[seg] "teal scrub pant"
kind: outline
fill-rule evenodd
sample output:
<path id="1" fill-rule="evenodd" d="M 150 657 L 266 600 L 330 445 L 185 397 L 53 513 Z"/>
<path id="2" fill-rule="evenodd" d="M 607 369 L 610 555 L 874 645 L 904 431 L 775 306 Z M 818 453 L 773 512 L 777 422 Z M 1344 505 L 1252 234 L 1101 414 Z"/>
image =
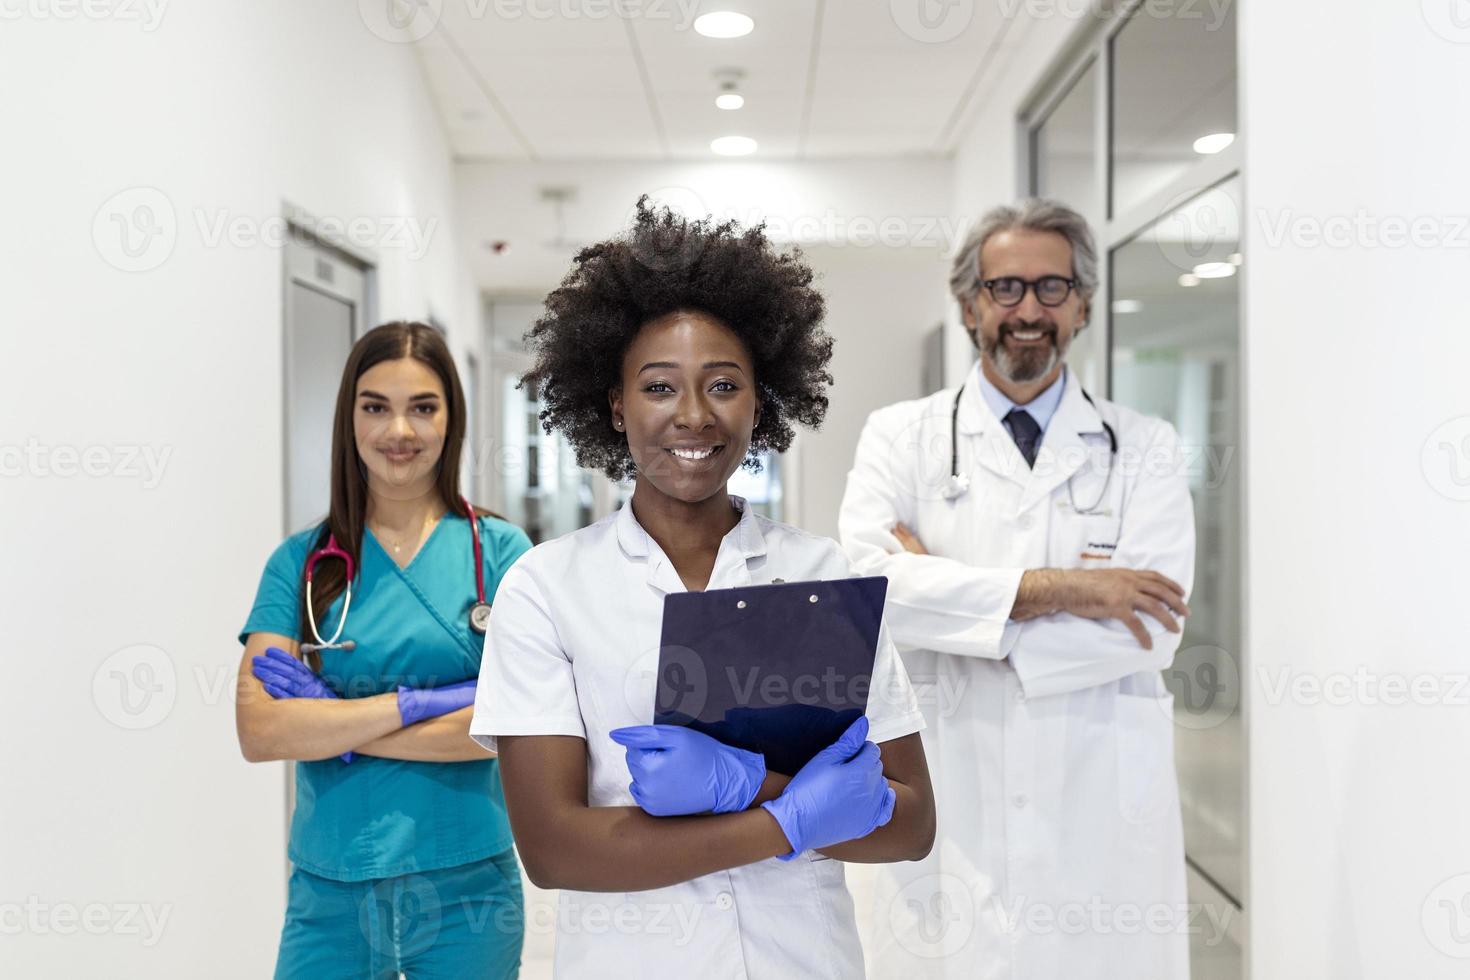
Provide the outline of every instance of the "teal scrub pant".
<path id="1" fill-rule="evenodd" d="M 289 881 L 287 909 L 275 975 L 278 980 L 365 980 L 405 976 L 410 980 L 436 980 L 440 978 L 482 978 L 486 980 L 513 980 L 518 976 L 524 929 L 524 916 L 520 872 L 512 849 L 489 858 L 450 868 L 358 882 L 340 882 L 294 868 Z"/>

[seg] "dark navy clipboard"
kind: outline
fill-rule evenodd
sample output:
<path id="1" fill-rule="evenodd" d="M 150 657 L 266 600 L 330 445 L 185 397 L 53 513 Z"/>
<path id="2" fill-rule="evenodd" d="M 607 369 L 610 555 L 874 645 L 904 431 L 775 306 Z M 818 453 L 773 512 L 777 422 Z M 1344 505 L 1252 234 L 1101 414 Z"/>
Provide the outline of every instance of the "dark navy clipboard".
<path id="1" fill-rule="evenodd" d="M 793 776 L 815 753 L 833 742 L 866 709 L 888 581 L 880 576 L 667 594 L 665 600 L 653 722 L 691 727 L 728 744 L 764 754 L 768 770 Z"/>

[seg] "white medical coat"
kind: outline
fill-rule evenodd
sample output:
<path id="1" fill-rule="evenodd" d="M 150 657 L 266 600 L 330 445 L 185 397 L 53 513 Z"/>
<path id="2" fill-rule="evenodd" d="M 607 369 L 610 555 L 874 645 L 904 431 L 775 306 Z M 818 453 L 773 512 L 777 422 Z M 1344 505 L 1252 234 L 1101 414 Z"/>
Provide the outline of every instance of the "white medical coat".
<path id="1" fill-rule="evenodd" d="M 671 562 L 626 506 L 607 519 L 531 549 L 507 572 L 495 596 L 470 733 L 489 750 L 500 735 L 570 735 L 586 739 L 589 761 L 589 801 L 592 806 L 634 806 L 624 748 L 607 737 L 610 729 L 652 722 L 664 595 L 686 590 Z M 554 969 L 556 978 L 648 978 L 654 980 L 855 980 L 864 976 L 862 952 L 842 864 L 809 850 L 787 863 L 774 858 L 660 889 L 614 894 L 560 891 Z M 732 495 L 742 517 L 721 543 L 708 589 L 850 577 L 849 562 L 837 543 L 757 515 Z M 924 720 L 886 627 L 881 629 L 867 709 L 871 741 L 879 743 L 920 731 Z"/>
<path id="2" fill-rule="evenodd" d="M 1171 662 L 1180 638 L 1144 614 L 1154 647 L 1146 651 L 1120 622 L 1057 614 L 1015 624 L 1008 619 L 1024 569 L 1125 567 L 1158 571 L 1190 589 L 1194 564 L 1194 513 L 1174 430 L 1168 424 L 1101 400 L 1089 405 L 1071 373 L 1032 470 L 977 389 L 978 364 L 968 379 L 957 418 L 959 473 L 970 475 L 971 489 L 955 500 L 943 499 L 950 473 L 952 390 L 875 411 L 862 432 L 839 517 L 840 536 L 857 574 L 889 576 L 887 623 L 906 663 L 928 725 L 923 737 L 936 795 L 939 838 L 923 862 L 887 866 L 880 872 L 869 975 L 878 978 L 1005 978 L 1011 980 L 1179 980 L 1188 976 L 1184 855 L 1173 755 L 1172 701 L 1158 672 Z M 900 521 L 914 531 L 930 555 L 907 554 L 889 530 Z M 1120 451 L 1111 460 L 1103 419 L 1116 431 Z"/>

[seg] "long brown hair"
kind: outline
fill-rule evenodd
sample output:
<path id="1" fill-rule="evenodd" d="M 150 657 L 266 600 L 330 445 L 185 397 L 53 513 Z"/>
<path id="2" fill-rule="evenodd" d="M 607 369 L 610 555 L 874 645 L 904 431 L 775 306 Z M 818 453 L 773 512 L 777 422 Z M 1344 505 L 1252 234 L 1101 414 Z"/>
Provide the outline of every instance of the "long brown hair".
<path id="1" fill-rule="evenodd" d="M 441 334 L 431 326 L 420 322 L 393 321 L 370 330 L 355 343 L 345 363 L 336 400 L 332 431 L 330 509 L 310 549 L 323 548 L 331 535 L 352 558 L 354 566 L 359 569 L 369 494 L 365 470 L 356 448 L 354 421 L 357 380 L 372 367 L 384 361 L 412 357 L 436 372 L 445 391 L 449 410 L 446 436 L 438 467 L 436 486 L 445 508 L 459 514 L 464 508 L 460 500 L 460 466 L 466 427 L 466 400 L 452 356 Z M 313 574 L 310 599 L 319 616 L 325 615 L 332 602 L 346 590 L 346 568 L 339 559 L 320 562 Z M 303 587 L 298 617 L 301 642 L 313 642 Z M 312 652 L 306 660 L 314 670 L 321 670 L 320 655 Z M 476 506 L 476 514 L 492 514 Z"/>

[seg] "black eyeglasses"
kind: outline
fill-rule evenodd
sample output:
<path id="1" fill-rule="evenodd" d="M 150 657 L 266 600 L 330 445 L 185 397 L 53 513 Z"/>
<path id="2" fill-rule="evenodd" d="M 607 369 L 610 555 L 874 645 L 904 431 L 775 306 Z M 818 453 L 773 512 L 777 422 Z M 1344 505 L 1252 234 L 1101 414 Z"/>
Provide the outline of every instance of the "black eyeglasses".
<path id="1" fill-rule="evenodd" d="M 1057 307 L 1064 303 L 1076 285 L 1076 280 L 1060 276 L 1051 275 L 1028 281 L 1015 276 L 981 280 L 981 286 L 989 291 L 994 301 L 1003 307 L 1012 307 L 1021 303 L 1028 288 L 1033 290 L 1039 303 L 1046 307 Z"/>

